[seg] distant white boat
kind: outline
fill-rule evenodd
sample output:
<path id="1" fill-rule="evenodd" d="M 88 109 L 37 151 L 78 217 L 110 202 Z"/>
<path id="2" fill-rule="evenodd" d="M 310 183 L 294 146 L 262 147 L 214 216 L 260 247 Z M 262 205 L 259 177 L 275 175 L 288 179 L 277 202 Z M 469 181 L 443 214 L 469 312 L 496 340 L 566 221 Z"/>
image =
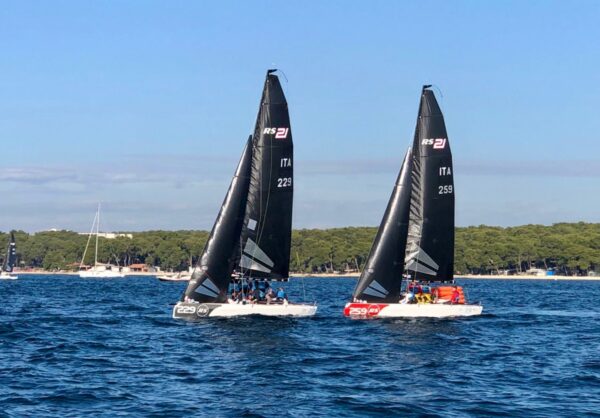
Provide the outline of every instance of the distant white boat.
<path id="1" fill-rule="evenodd" d="M 0 280 L 14 280 L 18 279 L 18 276 L 14 274 L 3 272 L 1 272 L 0 275 Z"/>
<path id="2" fill-rule="evenodd" d="M 6 255 L 4 259 L 4 262 L 0 271 L 0 280 L 13 280 L 18 279 L 17 275 L 13 273 L 13 269 L 16 262 L 16 244 L 14 234 L 12 231 L 10 235 L 10 240 L 7 249 Z"/>
<path id="3" fill-rule="evenodd" d="M 190 281 L 192 273 L 190 272 L 178 272 L 180 273 L 172 274 L 164 274 L 156 277 L 161 281 L 172 282 L 186 281 Z"/>
<path id="4" fill-rule="evenodd" d="M 80 278 L 124 278 L 125 274 L 121 272 L 118 266 L 107 264 L 98 263 L 98 242 L 100 218 L 100 204 L 99 204 L 92 226 L 80 265 L 80 269 L 79 274 Z M 95 255 L 94 266 L 87 270 L 83 270 L 84 266 L 84 261 L 90 244 L 91 238 L 94 234 L 96 238 L 95 247 Z"/>
<path id="5" fill-rule="evenodd" d="M 87 270 L 81 270 L 78 275 L 82 278 L 124 278 L 126 274 L 124 274 L 119 271 L 112 270 L 113 265 L 103 265 L 99 264 Z"/>

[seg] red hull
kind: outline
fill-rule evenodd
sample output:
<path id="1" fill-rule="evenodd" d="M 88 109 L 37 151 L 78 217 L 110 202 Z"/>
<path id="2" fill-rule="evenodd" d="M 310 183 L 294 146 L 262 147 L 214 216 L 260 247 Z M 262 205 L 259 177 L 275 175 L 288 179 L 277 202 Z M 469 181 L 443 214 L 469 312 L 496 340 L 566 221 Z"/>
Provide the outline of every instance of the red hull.
<path id="1" fill-rule="evenodd" d="M 384 308 L 388 306 L 388 304 L 378 303 L 348 303 L 344 309 L 344 315 L 347 317 L 366 317 L 368 318 L 373 317 L 377 317 L 380 311 Z"/>

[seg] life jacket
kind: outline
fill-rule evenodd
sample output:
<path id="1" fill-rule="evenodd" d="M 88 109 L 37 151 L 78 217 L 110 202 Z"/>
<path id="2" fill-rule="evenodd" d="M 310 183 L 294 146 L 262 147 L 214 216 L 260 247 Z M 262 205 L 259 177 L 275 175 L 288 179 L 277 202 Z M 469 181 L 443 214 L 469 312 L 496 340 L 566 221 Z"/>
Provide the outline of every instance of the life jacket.
<path id="1" fill-rule="evenodd" d="M 432 299 L 430 294 L 427 293 L 417 294 L 416 298 L 419 303 L 431 303 Z"/>

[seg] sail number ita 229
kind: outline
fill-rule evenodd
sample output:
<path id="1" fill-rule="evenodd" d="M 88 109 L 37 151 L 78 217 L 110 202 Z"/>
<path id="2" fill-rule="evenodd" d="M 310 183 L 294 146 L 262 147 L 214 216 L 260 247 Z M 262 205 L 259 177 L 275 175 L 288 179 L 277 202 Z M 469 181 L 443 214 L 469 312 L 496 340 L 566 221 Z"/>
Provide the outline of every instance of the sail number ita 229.
<path id="1" fill-rule="evenodd" d="M 286 177 L 288 178 L 278 178 L 277 181 L 277 186 L 278 188 L 282 188 L 291 187 L 292 183 L 292 178 L 290 177 Z"/>

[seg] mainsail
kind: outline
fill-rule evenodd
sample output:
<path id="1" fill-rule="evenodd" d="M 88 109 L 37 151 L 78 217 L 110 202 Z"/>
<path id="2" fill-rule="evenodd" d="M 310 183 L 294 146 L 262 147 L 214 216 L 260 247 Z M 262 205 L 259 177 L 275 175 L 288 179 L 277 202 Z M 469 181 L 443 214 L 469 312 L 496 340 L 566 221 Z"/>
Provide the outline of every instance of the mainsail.
<path id="1" fill-rule="evenodd" d="M 353 294 L 354 298 L 371 302 L 398 302 L 400 295 L 402 274 L 404 270 L 404 263 L 406 247 L 409 216 L 409 206 L 411 190 L 412 154 L 410 148 L 406 154 L 383 218 L 372 246 L 363 271 Z"/>
<path id="2" fill-rule="evenodd" d="M 12 272 L 16 263 L 17 256 L 16 251 L 16 244 L 15 239 L 14 232 L 10 232 L 10 240 L 7 249 L 6 255 L 4 261 L 2 270 L 5 272 Z"/>
<path id="3" fill-rule="evenodd" d="M 250 171 L 252 159 L 252 136 L 247 142 L 233 178 L 199 262 L 194 272 L 182 299 L 191 299 L 201 302 L 225 302 L 227 298 L 227 291 L 234 265 L 234 249 L 238 244 L 242 228 L 248 193 L 250 178 Z"/>
<path id="4" fill-rule="evenodd" d="M 238 250 L 239 265 L 244 276 L 264 278 L 275 280 L 288 278 L 291 240 L 292 208 L 293 200 L 293 144 L 287 103 L 278 77 L 273 74 L 274 70 L 268 70 L 255 127 L 252 147 L 253 151 L 249 191 L 240 248 Z"/>
<path id="5" fill-rule="evenodd" d="M 454 243 L 454 218 L 455 204 L 452 157 L 443 116 L 435 97 L 429 86 L 423 86 L 413 145 L 412 191 L 410 209 L 410 217 L 406 258 L 406 269 L 412 278 L 423 281 L 439 281 L 444 282 L 453 281 Z"/>

